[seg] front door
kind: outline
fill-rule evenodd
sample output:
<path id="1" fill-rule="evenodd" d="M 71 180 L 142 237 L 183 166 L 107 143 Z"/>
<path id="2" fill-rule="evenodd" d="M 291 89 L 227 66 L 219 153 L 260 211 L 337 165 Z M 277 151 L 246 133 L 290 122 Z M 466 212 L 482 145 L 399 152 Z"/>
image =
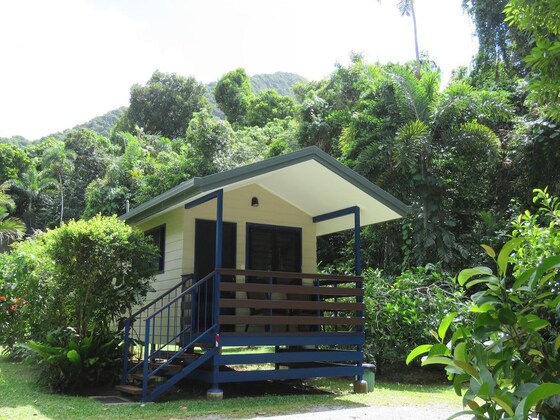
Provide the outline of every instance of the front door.
<path id="1" fill-rule="evenodd" d="M 247 240 L 248 244 L 247 269 L 272 271 L 293 272 L 301 272 L 302 260 L 301 229 L 288 227 L 253 224 L 247 225 Z"/>
<path id="2" fill-rule="evenodd" d="M 216 222 L 211 220 L 205 220 L 197 219 L 195 222 L 195 253 L 194 270 L 197 280 L 201 279 L 212 272 L 215 268 L 216 232 Z M 198 301 L 200 306 L 197 311 L 198 315 L 196 323 L 199 330 L 206 330 L 212 325 L 213 303 L 213 281 L 209 281 L 200 288 Z M 223 222 L 222 259 L 222 268 L 235 268 L 236 264 L 236 223 Z M 224 276 L 223 281 L 231 280 Z"/>
<path id="3" fill-rule="evenodd" d="M 301 272 L 302 256 L 301 229 L 277 226 L 251 224 L 247 225 L 247 269 L 286 272 Z M 273 278 L 272 282 L 276 284 L 301 285 L 301 279 L 279 278 Z M 251 310 L 252 315 L 263 313 L 285 316 L 290 313 L 286 310 L 275 309 L 269 312 L 265 310 L 256 310 Z M 247 292 L 247 298 L 252 299 L 272 299 L 271 293 L 253 292 Z M 264 277 L 248 277 L 247 282 L 268 283 L 271 279 Z M 275 326 L 276 331 L 288 330 L 288 326 Z M 271 327 L 267 326 L 265 331 L 270 331 Z M 247 331 L 250 326 L 245 326 Z M 290 295 L 284 297 L 289 299 Z"/>

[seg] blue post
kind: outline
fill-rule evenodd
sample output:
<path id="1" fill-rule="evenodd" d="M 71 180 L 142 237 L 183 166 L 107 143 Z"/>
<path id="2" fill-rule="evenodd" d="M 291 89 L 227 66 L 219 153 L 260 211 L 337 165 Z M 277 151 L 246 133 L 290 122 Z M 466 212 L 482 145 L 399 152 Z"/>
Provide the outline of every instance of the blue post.
<path id="1" fill-rule="evenodd" d="M 360 228 L 361 230 L 360 221 L 360 210 L 357 206 L 354 210 L 355 221 L 354 234 L 355 244 L 354 248 L 355 254 L 355 272 L 356 276 L 361 276 L 362 271 L 361 262 L 361 241 Z"/>
<path id="2" fill-rule="evenodd" d="M 354 215 L 354 234 L 355 270 L 355 275 L 360 277 L 362 272 L 361 261 L 361 243 L 360 230 L 361 226 L 360 217 L 360 210 L 358 206 L 355 206 L 327 213 L 313 217 L 313 223 L 317 223 L 328 220 L 352 214 Z M 367 391 L 367 384 L 363 379 L 363 375 L 358 375 L 354 384 L 354 391 L 357 392 L 362 393 Z M 364 284 L 360 281 L 356 281 L 356 288 L 362 289 Z M 363 297 L 361 296 L 356 296 L 356 303 L 363 303 Z M 357 311 L 357 317 L 363 317 L 363 311 Z M 357 351 L 362 352 L 363 350 L 362 345 L 357 345 Z M 363 333 L 364 329 L 363 326 L 359 326 L 358 331 Z M 360 359 L 356 365 L 361 368 L 362 366 L 362 362 Z"/>
<path id="3" fill-rule="evenodd" d="M 150 343 L 150 319 L 146 319 L 145 336 L 145 342 L 144 359 L 143 374 L 142 397 L 142 401 L 147 402 L 148 386 L 149 363 Z"/>
<path id="4" fill-rule="evenodd" d="M 215 263 L 215 268 L 218 269 L 222 267 L 223 231 L 223 190 L 219 190 L 216 195 L 217 203 L 216 228 L 216 240 Z M 220 327 L 219 322 L 220 307 L 219 309 L 220 285 L 221 275 L 218 270 L 214 276 L 213 316 L 213 324 L 215 325 L 216 343 L 216 347 L 219 342 Z M 212 388 L 207 393 L 207 397 L 210 399 L 223 399 L 223 392 L 219 387 L 217 380 L 219 373 L 219 366 L 216 362 L 216 358 L 212 358 L 213 371 Z M 216 348 L 217 355 L 220 348 Z"/>
<path id="5" fill-rule="evenodd" d="M 361 260 L 361 235 L 360 210 L 357 206 L 354 211 L 354 217 L 355 221 L 354 225 L 354 234 L 355 270 L 355 275 L 360 277 L 362 273 Z M 363 375 L 357 375 L 355 386 L 354 385 L 355 392 L 363 392 Z M 356 289 L 362 289 L 364 284 L 360 281 L 356 281 Z M 363 303 L 363 296 L 356 296 L 356 303 Z M 364 347 L 361 345 L 357 345 L 357 351 L 362 352 Z M 363 311 L 357 311 L 357 317 L 363 317 Z M 363 333 L 364 329 L 362 325 L 358 326 L 358 331 Z M 358 367 L 362 367 L 362 359 L 357 362 Z M 366 392 L 367 390 L 367 384 L 366 386 Z"/>

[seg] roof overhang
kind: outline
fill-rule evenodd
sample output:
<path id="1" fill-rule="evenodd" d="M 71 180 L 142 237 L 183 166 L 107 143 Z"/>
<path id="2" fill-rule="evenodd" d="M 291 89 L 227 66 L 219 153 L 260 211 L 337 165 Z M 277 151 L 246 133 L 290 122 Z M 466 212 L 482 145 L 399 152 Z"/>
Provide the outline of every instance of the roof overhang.
<path id="1" fill-rule="evenodd" d="M 316 147 L 310 147 L 298 151 L 202 178 L 193 178 L 133 209 L 120 217 L 133 225 L 184 205 L 218 189 L 222 189 L 226 192 L 250 185 L 255 184 L 269 191 L 312 217 L 355 206 L 360 207 L 360 220 L 362 226 L 388 221 L 402 217 L 408 212 L 408 206 Z M 317 236 L 354 228 L 353 215 L 317 222 Z"/>

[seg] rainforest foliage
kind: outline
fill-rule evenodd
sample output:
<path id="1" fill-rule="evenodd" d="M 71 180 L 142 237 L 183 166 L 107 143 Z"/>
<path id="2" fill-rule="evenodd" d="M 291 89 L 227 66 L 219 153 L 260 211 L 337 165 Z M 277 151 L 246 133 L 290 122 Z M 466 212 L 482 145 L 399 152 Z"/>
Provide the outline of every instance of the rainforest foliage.
<path id="1" fill-rule="evenodd" d="M 32 142 L 20 137 L 0 140 L 0 183 L 3 187 L 2 221 L 15 220 L 28 236 L 77 220 L 125 213 L 126 206 L 134 207 L 192 177 L 215 173 L 313 145 L 319 147 L 412 207 L 410 213 L 402 220 L 363 229 L 363 258 L 366 269 L 367 298 L 376 311 L 368 313 L 368 351 L 380 361 L 389 362 L 425 340 L 450 305 L 460 307 L 466 293 L 448 280 L 463 267 L 490 264 L 489 256 L 479 245 L 483 243 L 499 250 L 512 235 L 528 235 L 538 249 L 551 249 L 542 230 L 523 229 L 524 217 L 531 217 L 531 226 L 539 227 L 543 218 L 532 199 L 535 188 L 552 198 L 560 194 L 560 139 L 558 51 L 560 0 L 537 3 L 526 0 L 464 0 L 464 6 L 474 22 L 481 47 L 470 69 L 458 69 L 448 83 L 443 84 L 439 67 L 424 54 L 405 64 L 367 62 L 360 54 L 352 54 L 350 65 L 336 65 L 332 74 L 321 81 L 308 81 L 289 73 L 251 78 L 243 68 L 233 69 L 208 87 L 192 77 L 155 71 L 149 81 L 131 87 L 129 106 L 95 119 L 89 124 Z M 324 269 L 341 268 L 352 259 L 351 237 L 341 233 L 319 239 L 319 260 Z M 412 16 L 415 2 L 405 1 L 402 12 Z M 531 262 L 514 261 L 517 268 L 537 263 L 533 254 Z M 535 246 L 522 249 L 525 254 L 537 253 Z M 558 314 L 548 322 L 557 327 Z"/>

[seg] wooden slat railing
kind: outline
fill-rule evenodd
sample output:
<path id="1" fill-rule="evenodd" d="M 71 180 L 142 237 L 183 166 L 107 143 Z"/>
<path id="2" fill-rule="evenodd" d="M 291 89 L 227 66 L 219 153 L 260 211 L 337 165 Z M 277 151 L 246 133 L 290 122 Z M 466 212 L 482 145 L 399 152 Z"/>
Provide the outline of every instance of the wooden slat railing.
<path id="1" fill-rule="evenodd" d="M 260 330 L 264 327 L 265 331 L 293 330 L 308 331 L 346 331 L 353 330 L 365 324 L 363 313 L 365 307 L 358 297 L 363 297 L 362 277 L 350 276 L 252 270 L 218 269 L 223 277 L 219 289 L 224 293 L 219 301 L 220 309 L 230 310 L 226 315 L 223 310 L 218 320 L 221 325 L 243 325 L 246 332 L 250 328 Z"/>

